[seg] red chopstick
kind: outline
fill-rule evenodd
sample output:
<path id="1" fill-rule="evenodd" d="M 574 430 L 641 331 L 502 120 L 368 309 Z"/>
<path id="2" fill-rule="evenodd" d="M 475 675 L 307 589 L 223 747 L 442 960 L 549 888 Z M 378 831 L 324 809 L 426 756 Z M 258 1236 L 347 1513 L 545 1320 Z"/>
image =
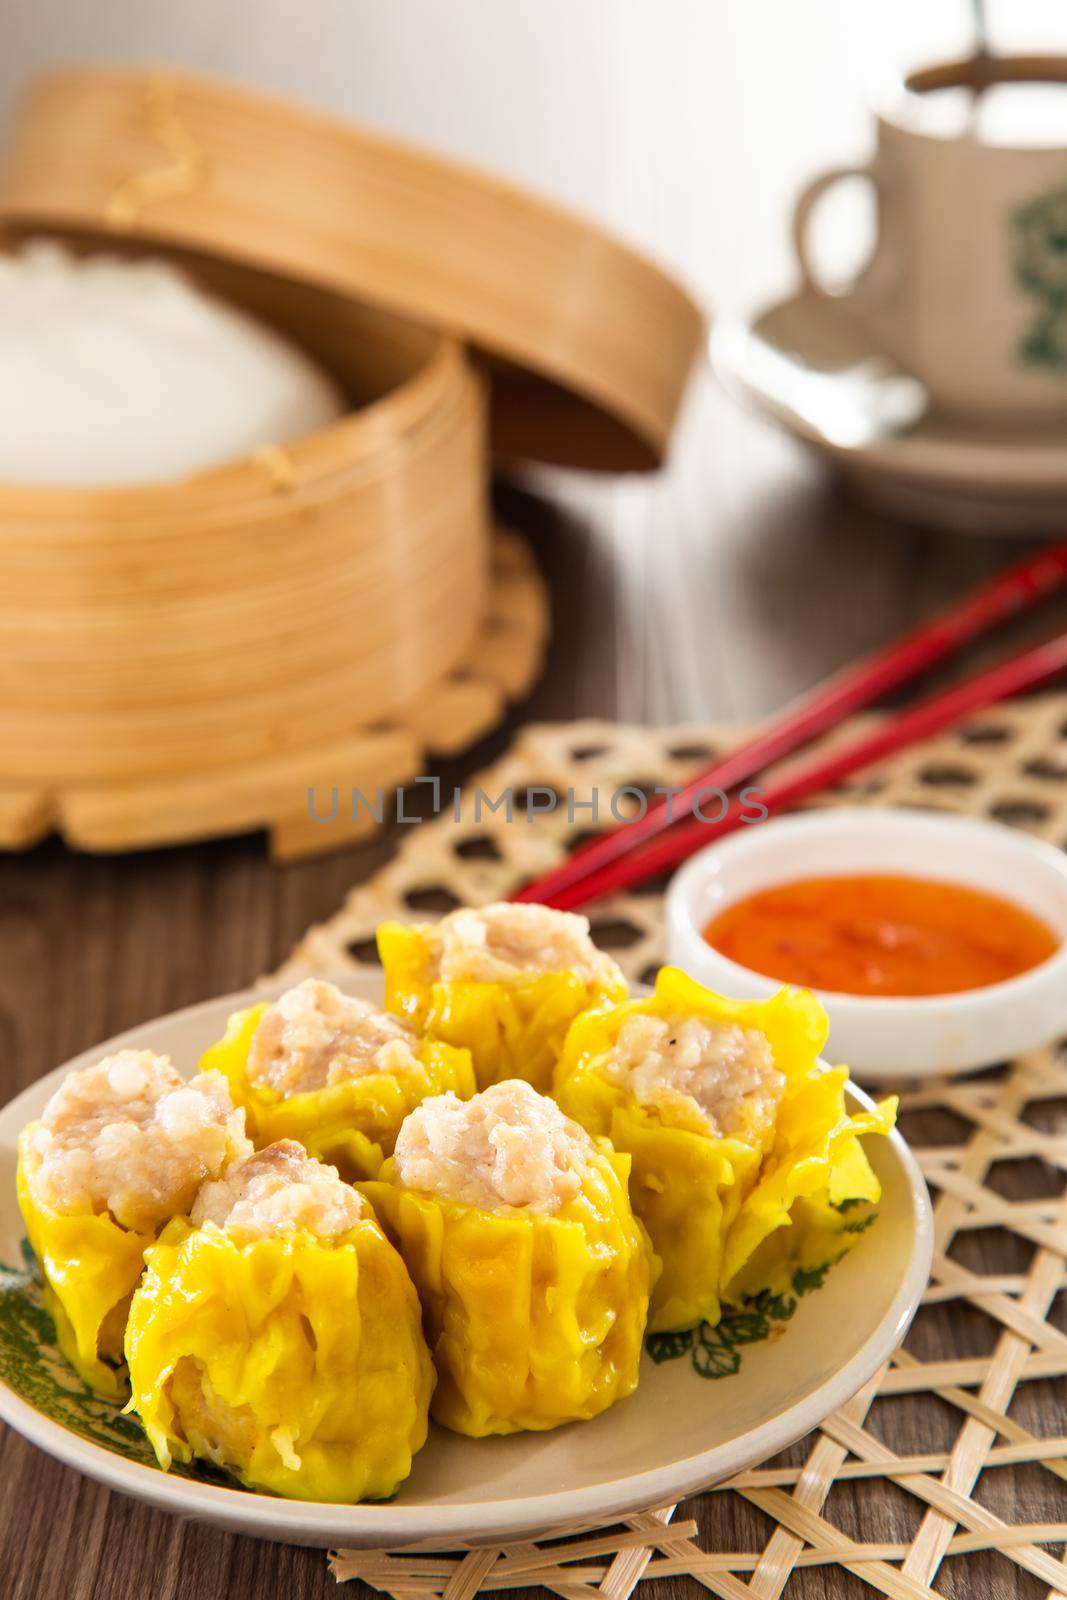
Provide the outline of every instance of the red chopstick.
<path id="1" fill-rule="evenodd" d="M 901 713 L 880 728 L 839 750 L 833 751 L 762 790 L 760 798 L 769 815 L 787 808 L 812 794 L 828 788 L 856 771 L 950 726 L 968 714 L 1019 693 L 1039 687 L 1067 669 L 1067 636 L 1066 632 L 1052 640 L 1006 660 Z M 616 860 L 552 896 L 546 903 L 567 910 L 672 868 L 704 846 L 744 825 L 759 826 L 758 822 L 741 823 L 752 806 L 735 800 L 721 820 L 706 823 L 693 819 L 680 824 L 663 839 Z"/>
<path id="2" fill-rule="evenodd" d="M 1030 608 L 1067 582 L 1067 540 L 1011 567 L 953 608 L 835 676 L 789 706 L 744 745 L 704 769 L 679 792 L 650 806 L 642 819 L 623 824 L 582 847 L 547 875 L 522 887 L 513 899 L 561 906 L 560 896 L 688 816 L 704 790 L 714 787 L 728 792 L 846 717 L 907 682 L 1001 622 Z M 581 904 L 580 898 L 565 903 Z"/>

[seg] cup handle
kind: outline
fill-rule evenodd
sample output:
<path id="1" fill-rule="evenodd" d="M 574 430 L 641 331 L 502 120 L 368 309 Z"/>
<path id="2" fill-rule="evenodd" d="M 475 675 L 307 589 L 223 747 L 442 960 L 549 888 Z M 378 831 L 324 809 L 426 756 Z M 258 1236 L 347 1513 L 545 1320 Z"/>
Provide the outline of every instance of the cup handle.
<path id="1" fill-rule="evenodd" d="M 837 166 L 814 178 L 801 193 L 795 205 L 792 223 L 792 233 L 794 250 L 803 285 L 806 290 L 823 298 L 838 299 L 854 290 L 854 283 L 835 290 L 829 288 L 820 280 L 812 262 L 808 248 L 809 226 L 812 214 L 823 194 L 838 182 L 846 178 L 863 177 L 875 185 L 877 181 L 872 166 L 865 164 Z"/>

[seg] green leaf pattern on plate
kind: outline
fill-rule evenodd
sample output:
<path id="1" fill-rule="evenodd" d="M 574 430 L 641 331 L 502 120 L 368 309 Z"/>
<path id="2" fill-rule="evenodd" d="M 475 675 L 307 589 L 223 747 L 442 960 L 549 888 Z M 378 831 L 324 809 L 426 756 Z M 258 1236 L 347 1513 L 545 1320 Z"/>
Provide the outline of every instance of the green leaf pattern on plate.
<path id="1" fill-rule="evenodd" d="M 22 1241 L 23 1263 L 17 1267 L 0 1264 L 0 1380 L 42 1415 L 95 1444 L 130 1461 L 154 1468 L 158 1465 L 138 1422 L 91 1392 L 67 1364 L 56 1346 L 54 1325 L 42 1302 L 39 1270 L 27 1241 Z M 795 1274 L 791 1292 L 783 1296 L 764 1292 L 744 1308 L 727 1313 L 716 1327 L 650 1335 L 645 1344 L 651 1359 L 658 1364 L 689 1355 L 694 1372 L 708 1380 L 725 1378 L 739 1371 L 743 1346 L 774 1337 L 794 1314 L 800 1298 L 822 1285 L 828 1267 Z M 209 1463 L 195 1463 L 187 1467 L 175 1463 L 172 1472 L 203 1482 L 234 1485 L 232 1479 Z"/>
<path id="2" fill-rule="evenodd" d="M 744 1307 L 726 1313 L 716 1327 L 701 1324 L 697 1329 L 676 1333 L 651 1334 L 646 1341 L 646 1348 L 653 1361 L 659 1364 L 689 1355 L 693 1369 L 701 1378 L 712 1380 L 730 1376 L 740 1370 L 742 1346 L 775 1337 L 796 1310 L 800 1298 L 821 1286 L 829 1269 L 827 1265 L 817 1269 L 796 1271 L 790 1293 L 775 1295 L 766 1290 Z"/>
<path id="3" fill-rule="evenodd" d="M 39 1270 L 27 1240 L 22 1243 L 23 1263 L 18 1267 L 0 1264 L 0 1380 L 42 1415 L 104 1449 L 143 1466 L 158 1466 L 137 1418 L 123 1415 L 113 1404 L 94 1395 L 68 1365 L 56 1346 L 54 1325 L 42 1302 Z M 207 1463 L 186 1467 L 176 1464 L 171 1470 L 184 1477 L 219 1484 L 232 1482 L 223 1472 Z"/>

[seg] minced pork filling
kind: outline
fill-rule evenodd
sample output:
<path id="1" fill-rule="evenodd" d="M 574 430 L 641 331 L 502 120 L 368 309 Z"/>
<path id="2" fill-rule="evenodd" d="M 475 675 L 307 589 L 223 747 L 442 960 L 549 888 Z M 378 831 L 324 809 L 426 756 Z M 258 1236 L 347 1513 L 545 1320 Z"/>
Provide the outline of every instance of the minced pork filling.
<path id="1" fill-rule="evenodd" d="M 786 1083 L 783 1074 L 776 1068 L 770 1044 L 760 1031 L 701 1017 L 661 1017 L 636 1011 L 623 1022 L 614 1049 L 601 1070 L 609 1080 L 630 1092 L 641 1105 L 672 1110 L 699 1121 L 718 1137 L 764 1130 L 773 1120 Z"/>
<path id="2" fill-rule="evenodd" d="M 222 1178 L 204 1185 L 191 1212 L 196 1227 L 210 1221 L 242 1242 L 306 1231 L 324 1241 L 333 1242 L 347 1232 L 365 1213 L 364 1202 L 355 1190 L 341 1180 L 336 1169 L 309 1157 L 298 1142 L 281 1139 L 230 1168 Z"/>
<path id="3" fill-rule="evenodd" d="M 246 1070 L 251 1083 L 273 1089 L 284 1096 L 316 1090 L 369 1074 L 407 1072 L 418 1067 L 415 1031 L 405 1022 L 382 1011 L 366 1001 L 346 995 L 331 983 L 309 978 L 283 994 L 264 1015 L 253 1035 Z"/>
<path id="4" fill-rule="evenodd" d="M 435 975 L 445 981 L 511 982 L 521 977 L 552 972 L 573 971 L 591 985 L 621 982 L 621 974 L 615 962 L 593 945 L 586 917 L 534 904 L 499 903 L 477 909 L 462 908 L 444 917 L 439 923 L 425 925 L 420 929 L 429 944 Z"/>
<path id="5" fill-rule="evenodd" d="M 108 1211 L 119 1225 L 140 1232 L 154 1232 L 171 1217 L 187 1212 L 201 1184 L 253 1149 L 244 1132 L 244 1112 L 233 1107 L 226 1079 L 218 1072 L 205 1072 L 186 1083 L 167 1058 L 148 1051 L 122 1050 L 89 1067 L 69 1074 L 27 1134 L 31 1158 L 26 1168 L 31 1189 L 42 1203 L 66 1215 Z"/>
<path id="6" fill-rule="evenodd" d="M 505 1080 L 462 1102 L 451 1092 L 425 1100 L 404 1120 L 395 1149 L 396 1177 L 404 1187 L 488 1211 L 515 1208 L 551 1215 L 579 1194 L 593 1146 L 587 1133 L 563 1114 L 554 1101 L 538 1093 L 524 1080 Z"/>

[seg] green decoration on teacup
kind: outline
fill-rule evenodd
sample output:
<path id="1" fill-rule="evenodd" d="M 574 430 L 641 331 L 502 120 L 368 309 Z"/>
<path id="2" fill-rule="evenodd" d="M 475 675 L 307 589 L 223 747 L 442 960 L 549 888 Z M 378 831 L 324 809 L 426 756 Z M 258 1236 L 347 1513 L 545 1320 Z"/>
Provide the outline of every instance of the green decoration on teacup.
<path id="1" fill-rule="evenodd" d="M 1054 371 L 1067 371 L 1067 187 L 1048 194 L 1019 208 L 1012 218 L 1015 247 L 1015 278 L 1020 287 L 1039 302 L 1040 309 L 1017 347 L 1021 363 L 1045 367 Z"/>

